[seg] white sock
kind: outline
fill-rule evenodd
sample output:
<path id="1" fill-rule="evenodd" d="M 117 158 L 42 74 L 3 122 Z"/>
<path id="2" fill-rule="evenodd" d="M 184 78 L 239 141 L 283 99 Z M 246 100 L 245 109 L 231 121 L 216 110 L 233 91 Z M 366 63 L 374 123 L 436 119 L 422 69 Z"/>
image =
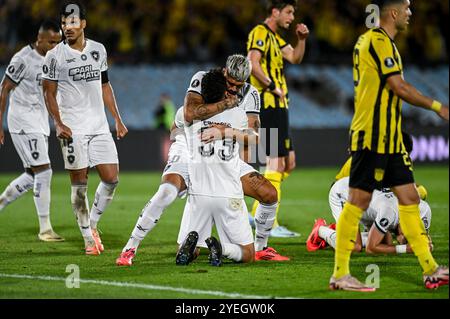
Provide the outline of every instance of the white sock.
<path id="1" fill-rule="evenodd" d="M 276 211 L 278 203 L 273 204 L 271 205 L 267 205 L 260 203 L 256 209 L 255 218 L 255 243 L 254 243 L 256 251 L 260 251 L 267 247 L 268 239 L 270 235 L 270 232 L 274 223 L 276 215 Z"/>
<path id="2" fill-rule="evenodd" d="M 89 221 L 89 216 L 87 192 L 87 185 L 72 185 L 71 190 L 71 198 L 72 208 L 75 215 L 82 235 L 86 243 L 93 241 L 92 233 Z"/>
<path id="3" fill-rule="evenodd" d="M 50 189 L 52 174 L 52 170 L 50 168 L 46 170 L 35 174 L 34 181 L 34 201 L 38 216 L 39 216 L 40 233 L 53 229 L 50 222 L 50 200 L 51 196 L 50 193 Z"/>
<path id="4" fill-rule="evenodd" d="M 92 229 L 96 229 L 101 216 L 111 202 L 112 200 L 118 183 L 109 184 L 101 181 L 98 186 L 95 194 L 95 198 L 90 213 L 90 225 Z"/>
<path id="5" fill-rule="evenodd" d="M 9 184 L 4 191 L 0 196 L 0 211 L 9 204 L 25 194 L 25 193 L 33 188 L 33 180 L 34 180 L 33 176 L 25 172 L 18 177 Z"/>
<path id="6" fill-rule="evenodd" d="M 362 248 L 365 248 L 367 244 L 368 238 L 368 232 L 362 232 L 361 234 L 362 244 Z"/>
<path id="7" fill-rule="evenodd" d="M 222 255 L 229 259 L 233 260 L 237 262 L 241 262 L 242 260 L 243 254 L 242 249 L 239 245 L 227 243 L 222 243 Z"/>
<path id="8" fill-rule="evenodd" d="M 320 238 L 324 239 L 331 247 L 335 248 L 336 246 L 336 231 L 326 226 L 320 226 L 319 229 L 318 233 Z"/>
<path id="9" fill-rule="evenodd" d="M 174 202 L 178 194 L 178 190 L 173 184 L 165 183 L 160 185 L 159 189 L 146 205 L 143 210 L 133 230 L 130 238 L 123 250 L 124 251 L 131 248 L 137 248 L 146 235 L 155 227 L 165 208 Z"/>

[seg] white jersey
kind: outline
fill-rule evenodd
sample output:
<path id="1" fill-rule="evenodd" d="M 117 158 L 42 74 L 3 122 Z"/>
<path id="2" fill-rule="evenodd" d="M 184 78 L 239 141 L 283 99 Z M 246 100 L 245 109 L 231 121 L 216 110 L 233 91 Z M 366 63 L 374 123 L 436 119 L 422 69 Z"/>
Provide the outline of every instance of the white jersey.
<path id="1" fill-rule="evenodd" d="M 104 46 L 100 43 L 86 39 L 86 46 L 82 52 L 72 49 L 67 43 L 63 42 L 47 53 L 43 68 L 43 78 L 49 80 L 58 82 L 58 87 L 57 100 L 62 121 L 66 125 L 71 129 L 73 134 L 82 135 L 95 135 L 109 133 L 109 126 L 106 117 L 102 90 L 101 73 L 108 69 L 107 62 L 107 54 Z"/>
<path id="2" fill-rule="evenodd" d="M 393 192 L 382 192 L 378 190 L 374 190 L 371 201 L 368 208 L 364 213 L 360 221 L 367 231 L 374 224 L 380 232 L 385 233 L 396 230 L 399 224 L 398 200 Z M 349 187 L 349 176 L 336 181 L 330 190 L 329 197 L 329 202 L 334 216 L 337 221 L 345 203 L 348 199 Z M 431 209 L 427 202 L 421 200 L 419 206 L 420 214 L 426 230 L 429 229 L 431 221 Z"/>
<path id="3" fill-rule="evenodd" d="M 254 88 L 250 83 L 245 83 L 238 93 L 239 102 L 237 107 L 241 107 L 246 113 L 251 113 L 260 114 L 260 96 L 256 88 Z M 201 86 L 202 80 L 206 72 L 204 71 L 200 71 L 195 74 L 192 78 L 187 92 L 193 92 L 197 93 L 201 95 Z"/>
<path id="4" fill-rule="evenodd" d="M 187 164 L 189 160 L 189 156 L 185 133 L 184 128 L 184 107 L 181 107 L 177 110 L 176 115 L 174 120 L 175 128 L 171 133 L 171 138 L 174 142 L 171 145 L 169 151 L 169 158 L 176 156 L 177 161 L 183 163 Z"/>
<path id="5" fill-rule="evenodd" d="M 48 114 L 44 100 L 41 79 L 44 57 L 37 52 L 30 44 L 15 54 L 12 59 L 6 70 L 5 76 L 17 85 L 11 92 L 9 100 L 9 109 L 7 118 L 8 128 L 10 133 L 25 134 L 31 134 L 36 133 L 48 136 L 50 132 Z"/>
<path id="6" fill-rule="evenodd" d="M 254 87 L 246 83 L 238 94 L 240 101 L 237 107 L 227 110 L 212 117 L 206 120 L 194 122 L 191 126 L 185 128 L 186 135 L 189 153 L 189 176 L 190 180 L 189 193 L 193 195 L 199 195 L 215 197 L 243 198 L 243 193 L 241 181 L 241 160 L 239 156 L 239 144 L 230 139 L 216 141 L 206 144 L 201 143 L 199 135 L 203 130 L 214 124 L 222 124 L 228 127 L 241 130 L 248 128 L 248 122 L 247 113 L 259 113 L 260 106 L 259 95 Z M 201 86 L 202 80 L 206 72 L 200 71 L 195 74 L 191 80 L 190 85 L 187 92 L 194 92 L 201 95 Z"/>

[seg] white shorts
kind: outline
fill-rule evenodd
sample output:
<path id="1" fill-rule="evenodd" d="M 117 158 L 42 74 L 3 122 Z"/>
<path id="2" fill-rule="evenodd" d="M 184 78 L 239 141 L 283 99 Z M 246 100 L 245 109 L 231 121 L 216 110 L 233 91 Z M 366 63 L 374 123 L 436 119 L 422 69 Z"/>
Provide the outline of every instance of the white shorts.
<path id="1" fill-rule="evenodd" d="M 25 134 L 19 134 L 11 133 L 11 137 L 16 150 L 23 163 L 23 166 L 26 168 L 34 167 L 49 164 L 50 160 L 48 154 L 48 138 L 46 135 L 37 133 Z"/>
<path id="2" fill-rule="evenodd" d="M 70 170 L 76 170 L 90 167 L 94 167 L 100 164 L 118 164 L 118 155 L 116 147 L 111 134 L 91 135 L 73 135 L 71 141 L 65 140 L 60 140 L 65 164 L 65 169 Z"/>
<path id="3" fill-rule="evenodd" d="M 211 236 L 212 228 L 215 223 L 217 231 L 221 243 L 229 243 L 241 245 L 248 245 L 254 243 L 252 230 L 248 218 L 248 213 L 247 208 L 243 199 L 235 199 L 227 198 L 190 195 L 186 203 L 181 223 L 177 243 L 182 244 L 190 231 L 197 231 L 199 237 L 197 247 L 207 247 L 205 240 Z"/>
<path id="4" fill-rule="evenodd" d="M 346 199 L 342 198 L 339 193 L 335 192 L 331 188 L 329 195 L 329 203 L 332 214 L 335 220 L 335 222 L 338 222 L 338 220 L 345 204 L 346 203 Z"/>

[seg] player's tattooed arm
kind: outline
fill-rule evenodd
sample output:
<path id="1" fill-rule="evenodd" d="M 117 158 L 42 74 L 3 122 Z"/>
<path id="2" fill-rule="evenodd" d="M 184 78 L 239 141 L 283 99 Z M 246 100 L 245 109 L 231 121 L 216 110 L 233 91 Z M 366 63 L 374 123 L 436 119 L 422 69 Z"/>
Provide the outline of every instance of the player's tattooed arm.
<path id="1" fill-rule="evenodd" d="M 225 138 L 232 139 L 245 146 L 253 145 L 257 144 L 258 140 L 258 134 L 251 128 L 239 130 L 240 129 L 231 128 L 225 125 L 219 124 L 214 124 L 209 127 L 201 132 L 201 136 L 200 138 L 203 143 L 209 143 L 215 140 L 220 140 Z"/>
<path id="2" fill-rule="evenodd" d="M 109 82 L 102 84 L 103 99 L 106 106 L 111 114 L 115 120 L 116 136 L 118 140 L 124 137 L 128 132 L 128 130 L 123 122 L 121 117 L 119 111 L 114 94 L 111 84 Z"/>
<path id="3" fill-rule="evenodd" d="M 185 120 L 188 124 L 192 124 L 193 121 L 199 120 L 203 120 L 207 119 L 228 109 L 235 107 L 238 103 L 238 97 L 234 95 L 227 96 L 226 98 L 216 103 L 206 104 L 200 94 L 192 92 L 188 92 L 185 98 L 184 109 L 184 114 Z"/>
<path id="4" fill-rule="evenodd" d="M 4 138 L 3 121 L 4 115 L 6 111 L 6 107 L 9 94 L 16 86 L 15 83 L 10 80 L 6 77 L 4 77 L 4 79 L 1 84 L 0 95 L 0 145 L 4 145 Z"/>
<path id="5" fill-rule="evenodd" d="M 43 86 L 44 97 L 47 109 L 52 118 L 53 118 L 56 130 L 57 137 L 63 139 L 69 139 L 72 137 L 72 133 L 71 129 L 64 124 L 61 119 L 60 115 L 59 108 L 56 97 L 57 95 L 58 82 L 44 79 L 42 82 Z"/>

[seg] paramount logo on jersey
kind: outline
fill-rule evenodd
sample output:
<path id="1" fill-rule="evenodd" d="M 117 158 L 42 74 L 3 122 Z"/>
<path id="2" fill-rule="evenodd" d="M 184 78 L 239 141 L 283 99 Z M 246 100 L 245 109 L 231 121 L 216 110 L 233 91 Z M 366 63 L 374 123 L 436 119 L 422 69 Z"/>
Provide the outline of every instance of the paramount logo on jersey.
<path id="1" fill-rule="evenodd" d="M 79 81 L 86 80 L 86 82 L 100 80 L 100 74 L 101 74 L 100 70 L 93 70 L 93 66 L 91 65 L 87 65 L 85 66 L 73 68 L 69 70 L 69 74 L 73 79 L 73 81 Z"/>

